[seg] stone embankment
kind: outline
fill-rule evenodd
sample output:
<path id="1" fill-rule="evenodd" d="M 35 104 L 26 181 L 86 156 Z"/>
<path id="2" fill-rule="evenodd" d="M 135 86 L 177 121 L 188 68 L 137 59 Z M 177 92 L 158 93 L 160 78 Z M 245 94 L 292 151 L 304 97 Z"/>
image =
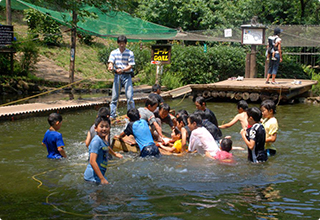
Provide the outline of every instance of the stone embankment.
<path id="1" fill-rule="evenodd" d="M 311 97 L 305 98 L 301 100 L 303 103 L 314 104 L 320 104 L 320 96 L 316 97 Z"/>
<path id="2" fill-rule="evenodd" d="M 32 82 L 28 82 L 21 79 L 19 80 L 11 79 L 7 81 L 0 84 L 0 90 L 2 94 L 2 95 L 13 94 L 17 95 L 28 94 L 39 93 L 41 90 L 40 86 L 37 84 Z"/>

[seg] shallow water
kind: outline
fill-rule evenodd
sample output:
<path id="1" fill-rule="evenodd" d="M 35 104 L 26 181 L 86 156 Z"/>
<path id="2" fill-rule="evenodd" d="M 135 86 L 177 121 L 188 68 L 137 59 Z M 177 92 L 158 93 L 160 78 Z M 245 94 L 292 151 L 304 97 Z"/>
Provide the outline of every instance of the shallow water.
<path id="1" fill-rule="evenodd" d="M 99 186 L 83 181 L 83 173 L 87 164 L 88 153 L 84 143 L 87 131 L 93 122 L 97 112 L 93 110 L 85 110 L 73 113 L 63 114 L 63 122 L 61 130 L 69 159 L 60 161 L 47 160 L 46 149 L 41 144 L 43 136 L 48 127 L 46 117 L 38 117 L 15 121 L 1 123 L 2 132 L 0 142 L 0 219 L 7 219 L 204 219 L 318 219 L 320 215 L 319 159 L 320 131 L 319 106 L 297 104 L 278 106 L 276 115 L 280 128 L 276 145 L 279 153 L 264 164 L 254 165 L 247 162 L 247 150 L 233 150 L 237 162 L 229 166 L 197 155 L 189 155 L 185 157 L 163 156 L 159 159 L 151 158 L 139 158 L 136 154 L 125 153 L 122 160 L 115 159 L 110 161 L 106 176 L 111 185 Z M 208 107 L 214 111 L 220 124 L 229 121 L 236 113 L 236 103 L 208 103 Z M 224 135 L 231 135 L 235 146 L 244 146 L 239 133 L 240 123 L 231 128 L 222 130 Z M 190 99 L 185 99 L 181 104 L 179 99 L 168 102 L 175 110 L 186 109 L 191 112 L 196 109 Z M 112 135 L 120 133 L 123 127 L 112 128 Z M 169 127 L 164 124 L 164 128 L 168 131 Z"/>

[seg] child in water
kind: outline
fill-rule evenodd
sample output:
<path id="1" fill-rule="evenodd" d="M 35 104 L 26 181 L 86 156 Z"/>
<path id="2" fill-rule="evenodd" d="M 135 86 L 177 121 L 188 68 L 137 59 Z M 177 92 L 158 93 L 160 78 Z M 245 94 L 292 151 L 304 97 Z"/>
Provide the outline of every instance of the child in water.
<path id="1" fill-rule="evenodd" d="M 239 121 L 242 127 L 242 129 L 246 129 L 248 126 L 247 115 L 246 110 L 248 109 L 248 105 L 246 101 L 244 100 L 242 100 L 238 102 L 237 105 L 238 114 L 229 122 L 225 124 L 219 126 L 220 129 L 223 129 L 228 128 L 232 126 L 238 122 Z"/>
<path id="2" fill-rule="evenodd" d="M 50 126 L 50 127 L 45 134 L 42 143 L 42 145 L 46 146 L 47 148 L 48 153 L 47 158 L 52 159 L 56 159 L 67 158 L 67 156 L 64 150 L 64 146 L 65 146 L 62 138 L 62 134 L 57 131 L 61 128 L 62 122 L 62 117 L 60 114 L 56 113 L 51 113 L 48 118 L 48 122 Z"/>
<path id="3" fill-rule="evenodd" d="M 89 163 L 84 173 L 84 180 L 91 181 L 96 183 L 107 184 L 109 183 L 105 177 L 105 173 L 107 168 L 108 156 L 109 146 L 108 137 L 110 134 L 110 120 L 109 118 L 98 116 L 95 121 L 95 128 L 97 135 L 95 135 L 89 145 Z M 110 151 L 115 157 L 122 158 L 121 154 Z"/>
<path id="4" fill-rule="evenodd" d="M 168 145 L 170 146 L 164 146 L 163 144 L 159 144 L 159 147 L 164 150 L 169 152 L 176 153 L 180 153 L 184 152 L 182 151 L 181 134 L 181 133 L 178 128 L 174 128 L 171 134 L 171 139 Z"/>
<path id="5" fill-rule="evenodd" d="M 223 162 L 232 162 L 233 160 L 233 156 L 230 152 L 232 149 L 232 140 L 229 138 L 223 138 L 220 143 L 220 147 L 221 151 L 218 151 L 214 157 L 214 159 L 216 159 Z"/>
<path id="6" fill-rule="evenodd" d="M 247 110 L 248 120 L 248 124 L 252 126 L 246 130 L 242 129 L 240 133 L 242 137 L 248 148 L 248 160 L 254 163 L 258 163 L 267 161 L 268 157 L 264 147 L 265 143 L 265 138 L 266 134 L 263 125 L 259 123 L 261 119 L 262 115 L 260 109 L 256 107 L 252 107 Z"/>
<path id="7" fill-rule="evenodd" d="M 145 120 L 151 128 L 151 132 L 154 139 L 157 140 L 162 140 L 163 138 L 162 130 L 161 126 L 157 123 L 157 121 L 153 112 L 155 111 L 158 105 L 158 102 L 156 98 L 154 97 L 148 97 L 145 103 L 145 107 L 141 107 L 138 109 L 140 116 L 140 118 Z"/>
<path id="8" fill-rule="evenodd" d="M 160 94 L 161 94 L 161 86 L 158 84 L 154 84 L 152 87 L 152 91 L 149 95 L 148 97 L 155 97 L 158 101 L 158 106 L 160 106 L 160 104 L 164 103 L 164 101 Z"/>
<path id="9" fill-rule="evenodd" d="M 88 147 L 91 141 L 96 134 L 95 125 L 94 123 L 90 128 L 87 134 L 87 136 L 85 142 L 86 146 Z M 105 107 L 101 107 L 98 111 L 98 113 L 97 117 L 103 117 L 110 118 L 110 112 L 109 108 Z M 108 140 L 110 143 L 110 137 L 109 135 L 109 140 Z"/>
<path id="10" fill-rule="evenodd" d="M 140 149 L 140 155 L 141 157 L 152 156 L 158 157 L 162 156 L 158 148 L 155 144 L 153 140 L 151 132 L 148 125 L 147 121 L 141 118 L 140 117 L 139 111 L 135 108 L 127 111 L 127 115 L 130 120 L 129 124 L 127 126 L 123 132 L 118 136 L 114 136 L 120 140 L 125 136 L 133 135 Z"/>
<path id="11" fill-rule="evenodd" d="M 173 118 L 174 117 L 169 114 L 170 110 L 170 106 L 166 103 L 162 103 L 162 105 L 161 103 L 158 109 L 157 109 L 153 112 L 159 126 L 161 126 L 163 122 L 169 125 L 171 129 L 174 129 L 175 126 L 174 125 Z"/>
<path id="12" fill-rule="evenodd" d="M 261 104 L 260 108 L 262 113 L 263 120 L 262 121 L 262 125 L 264 126 L 266 133 L 265 148 L 268 155 L 269 156 L 274 156 L 276 153 L 276 148 L 271 144 L 275 142 L 277 138 L 278 124 L 277 119 L 273 116 L 276 112 L 276 107 L 275 103 L 271 100 L 266 100 L 261 103 Z"/>
<path id="13" fill-rule="evenodd" d="M 215 140 L 208 130 L 204 127 L 202 125 L 202 120 L 200 116 L 195 114 L 191 114 L 188 119 L 188 126 L 192 132 L 191 133 L 190 142 L 188 147 L 188 151 L 191 152 L 197 151 L 197 153 L 203 154 L 208 157 L 213 159 L 216 155 L 216 153 L 220 150 Z"/>
<path id="14" fill-rule="evenodd" d="M 180 114 L 177 118 L 177 128 L 180 130 L 181 134 L 181 139 L 182 151 L 185 152 L 187 150 L 189 141 L 191 135 L 191 131 L 188 126 L 188 119 L 189 115 L 180 112 Z"/>

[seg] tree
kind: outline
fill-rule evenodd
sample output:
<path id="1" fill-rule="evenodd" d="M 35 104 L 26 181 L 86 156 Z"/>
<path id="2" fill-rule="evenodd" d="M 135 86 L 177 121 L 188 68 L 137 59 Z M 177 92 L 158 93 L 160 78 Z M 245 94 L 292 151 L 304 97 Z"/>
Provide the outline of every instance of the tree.
<path id="1" fill-rule="evenodd" d="M 101 0 L 36 0 L 31 3 L 54 10 L 64 12 L 69 12 L 71 16 L 72 20 L 66 22 L 70 23 L 71 29 L 71 41 L 70 60 L 70 64 L 69 75 L 70 83 L 74 82 L 75 57 L 76 51 L 76 30 L 79 19 L 84 19 L 90 16 L 96 16 L 83 8 L 86 6 L 92 6 L 97 8 L 102 11 L 107 12 L 111 10 L 120 10 L 126 8 L 126 9 L 130 8 L 130 4 L 126 4 L 126 0 L 115 0 L 111 1 Z M 30 1 L 32 0 L 27 0 Z"/>
<path id="2" fill-rule="evenodd" d="M 142 19 L 173 28 L 177 28 L 179 27 L 185 30 L 197 30 L 205 28 L 209 25 L 215 24 L 215 19 L 216 19 L 214 15 L 208 6 L 210 4 L 206 1 L 200 0 L 139 0 L 139 4 L 136 10 L 135 9 L 135 14 Z"/>
<path id="3" fill-rule="evenodd" d="M 260 23 L 267 24 L 318 24 L 319 20 L 319 14 L 320 2 L 317 0 L 284 0 L 280 1 L 276 0 L 234 0 L 230 1 L 220 0 L 214 0 L 210 1 L 204 0 L 136 0 L 134 4 L 136 5 L 135 15 L 145 20 L 153 22 L 173 28 L 181 28 L 184 30 L 203 30 L 217 28 L 227 28 L 238 27 L 243 24 L 250 23 L 252 16 L 258 16 Z"/>

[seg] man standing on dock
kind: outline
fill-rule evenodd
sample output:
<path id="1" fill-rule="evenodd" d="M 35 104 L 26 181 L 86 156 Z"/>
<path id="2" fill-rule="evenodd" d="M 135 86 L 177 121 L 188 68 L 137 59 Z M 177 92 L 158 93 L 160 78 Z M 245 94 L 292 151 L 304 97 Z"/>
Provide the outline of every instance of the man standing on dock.
<path id="1" fill-rule="evenodd" d="M 275 56 L 274 54 L 275 59 L 270 59 L 269 63 L 268 76 L 267 74 L 266 84 L 270 84 L 269 80 L 272 75 L 271 85 L 272 84 L 278 84 L 275 82 L 275 78 L 278 70 L 279 64 L 282 60 L 281 42 L 280 33 L 283 31 L 279 28 L 275 28 L 274 31 L 274 35 L 268 37 L 268 42 L 270 42 L 268 46 L 269 47 L 271 47 L 270 43 L 274 45 L 274 50 Z"/>
<path id="2" fill-rule="evenodd" d="M 126 36 L 122 35 L 118 37 L 117 41 L 119 48 L 112 51 L 110 54 L 108 61 L 108 71 L 114 71 L 114 78 L 112 92 L 112 99 L 110 105 L 110 112 L 111 110 L 110 116 L 111 120 L 115 120 L 116 118 L 117 103 L 120 95 L 121 88 L 124 87 L 125 89 L 125 93 L 127 100 L 127 110 L 135 108 L 135 104 L 133 98 L 133 87 L 132 83 L 133 69 L 134 64 L 135 66 L 134 56 L 133 52 L 126 48 L 127 40 Z"/>

